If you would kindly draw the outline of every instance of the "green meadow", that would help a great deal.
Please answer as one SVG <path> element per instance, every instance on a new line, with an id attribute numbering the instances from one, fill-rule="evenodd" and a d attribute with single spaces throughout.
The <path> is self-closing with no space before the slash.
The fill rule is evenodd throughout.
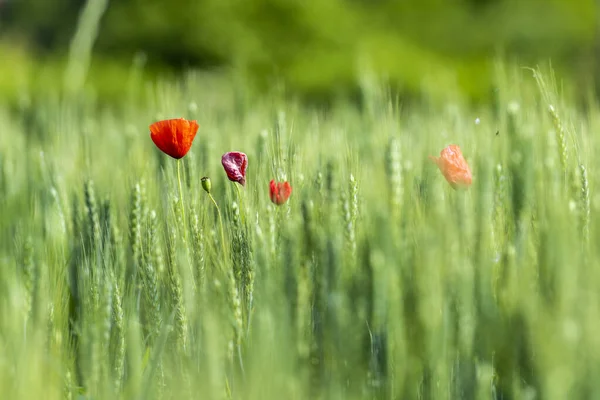
<path id="1" fill-rule="evenodd" d="M 361 82 L 359 101 L 335 100 L 326 107 L 310 107 L 277 90 L 257 96 L 237 80 L 196 73 L 141 82 L 133 74 L 123 82 L 122 102 L 106 106 L 88 92 L 27 96 L 0 107 L 0 390 L 5 399 L 579 399 L 598 397 L 600 364 L 600 256 L 594 244 L 598 242 L 598 164 L 600 109 L 592 99 L 583 103 L 547 69 L 533 70 L 498 64 L 493 77 L 495 90 L 491 102 L 474 106 L 457 92 L 447 91 L 443 100 L 423 97 L 404 103 L 385 84 L 367 76 Z M 181 160 L 181 194 L 178 187 L 177 162 L 159 151 L 150 140 L 149 125 L 157 120 L 181 117 L 198 121 L 200 127 L 190 152 Z M 450 144 L 458 144 L 473 172 L 473 184 L 466 190 L 453 190 L 429 157 Z M 248 154 L 247 183 L 239 192 L 222 169 L 220 157 L 230 150 Z M 290 181 L 294 191 L 286 203 L 277 207 L 269 199 L 269 180 Z M 200 183 L 203 176 L 211 177 L 213 197 L 222 214 L 222 236 L 217 209 Z"/>

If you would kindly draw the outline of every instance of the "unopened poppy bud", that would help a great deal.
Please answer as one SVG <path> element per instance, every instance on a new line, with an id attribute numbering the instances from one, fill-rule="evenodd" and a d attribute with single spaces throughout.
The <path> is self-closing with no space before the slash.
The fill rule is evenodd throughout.
<path id="1" fill-rule="evenodd" d="M 202 177 L 201 180 L 201 184 L 203 188 L 206 192 L 210 194 L 211 188 L 211 181 L 209 177 Z"/>

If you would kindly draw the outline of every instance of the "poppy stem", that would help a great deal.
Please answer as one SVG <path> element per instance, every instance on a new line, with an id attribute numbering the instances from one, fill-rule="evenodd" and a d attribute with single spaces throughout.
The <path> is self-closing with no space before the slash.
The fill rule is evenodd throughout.
<path id="1" fill-rule="evenodd" d="M 239 188 L 239 185 L 236 184 L 235 187 L 236 187 L 239 203 L 241 215 L 242 225 L 244 224 L 245 218 L 245 211 L 243 207 L 242 201 L 242 197 L 241 192 Z"/>
<path id="2" fill-rule="evenodd" d="M 186 227 L 185 210 L 183 197 L 183 193 L 181 179 L 181 161 L 179 158 L 177 161 L 177 174 L 179 190 L 179 198 L 181 210 L 182 221 L 184 233 L 184 236 L 187 243 L 187 231 Z"/>
<path id="3" fill-rule="evenodd" d="M 220 228 L 221 234 L 221 238 L 223 254 L 225 256 L 226 251 L 225 240 L 224 231 L 220 209 L 214 198 L 211 193 L 208 193 L 209 196 L 211 200 L 215 206 L 216 207 L 219 219 Z"/>

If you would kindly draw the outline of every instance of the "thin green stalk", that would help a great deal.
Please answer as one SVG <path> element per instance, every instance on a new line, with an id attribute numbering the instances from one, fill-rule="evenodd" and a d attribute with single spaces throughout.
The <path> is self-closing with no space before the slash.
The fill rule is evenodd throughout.
<path id="1" fill-rule="evenodd" d="M 245 375 L 243 361 L 241 351 L 241 345 L 240 341 L 241 329 L 242 324 L 241 319 L 240 302 L 234 275 L 233 276 L 233 271 L 229 270 L 228 275 L 230 282 L 230 290 L 232 290 L 232 307 L 236 316 L 236 322 L 238 325 L 235 330 L 238 357 L 241 373 L 242 371 L 242 376 Z M 209 190 L 206 191 L 217 210 L 221 234 L 221 240 L 223 255 L 225 261 L 226 249 L 224 231 L 222 220 L 222 215 L 219 207 Z M 238 193 L 239 195 L 239 188 Z"/>
<path id="2" fill-rule="evenodd" d="M 242 197 L 241 192 L 239 188 L 239 185 L 235 184 L 236 190 L 237 190 L 238 198 L 240 206 L 240 210 L 241 214 L 242 225 L 244 225 L 245 219 L 245 214 L 243 206 Z"/>
<path id="3" fill-rule="evenodd" d="M 187 231 L 186 227 L 185 210 L 184 205 L 183 194 L 181 178 L 181 159 L 177 160 L 177 174 L 179 190 L 179 196 L 181 212 L 183 226 L 184 236 L 185 241 L 187 242 Z"/>
<path id="4" fill-rule="evenodd" d="M 220 229 L 221 233 L 221 239 L 223 254 L 224 255 L 226 254 L 226 250 L 225 241 L 224 231 L 220 209 L 214 198 L 211 193 L 208 193 L 209 196 L 216 208 L 218 213 Z"/>

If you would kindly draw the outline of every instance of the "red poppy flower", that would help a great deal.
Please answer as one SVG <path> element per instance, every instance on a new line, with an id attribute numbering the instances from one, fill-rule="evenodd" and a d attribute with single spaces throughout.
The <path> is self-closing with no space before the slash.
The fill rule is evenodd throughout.
<path id="1" fill-rule="evenodd" d="M 175 159 L 180 159 L 187 154 L 191 147 L 199 126 L 196 121 L 189 121 L 182 118 L 177 119 L 163 120 L 154 123 L 150 125 L 151 139 L 160 150 Z"/>
<path id="2" fill-rule="evenodd" d="M 222 164 L 228 177 L 228 179 L 234 182 L 237 182 L 244 186 L 246 181 L 246 170 L 248 162 L 246 154 L 239 152 L 227 152 L 222 157 Z"/>
<path id="3" fill-rule="evenodd" d="M 292 189 L 291 185 L 287 182 L 277 182 L 277 184 L 274 180 L 270 180 L 270 197 L 272 202 L 277 205 L 281 205 L 285 203 L 291 195 Z"/>
<path id="4" fill-rule="evenodd" d="M 461 188 L 466 188 L 472 184 L 472 175 L 469 166 L 463 156 L 459 146 L 457 145 L 450 145 L 442 150 L 439 157 L 429 156 L 429 158 L 435 162 L 446 179 L 454 189 Z"/>

